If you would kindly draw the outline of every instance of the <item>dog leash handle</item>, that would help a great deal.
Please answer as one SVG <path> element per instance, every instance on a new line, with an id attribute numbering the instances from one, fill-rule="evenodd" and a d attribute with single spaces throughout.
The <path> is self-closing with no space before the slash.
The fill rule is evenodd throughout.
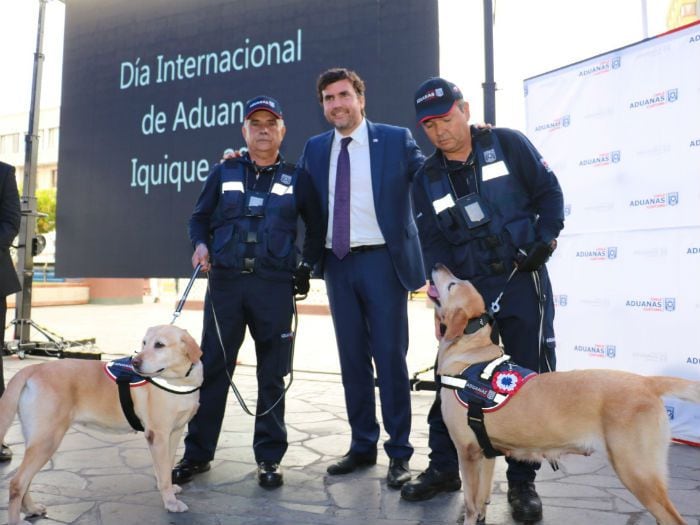
<path id="1" fill-rule="evenodd" d="M 199 272 L 201 268 L 201 264 L 198 264 L 195 268 L 193 274 L 188 283 L 178 304 L 173 314 L 173 318 L 170 324 L 174 324 L 181 312 L 183 308 L 189 293 Z"/>

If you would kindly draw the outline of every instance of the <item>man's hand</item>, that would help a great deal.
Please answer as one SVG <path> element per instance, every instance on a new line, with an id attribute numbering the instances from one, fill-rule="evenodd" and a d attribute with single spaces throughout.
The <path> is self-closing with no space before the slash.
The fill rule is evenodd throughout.
<path id="1" fill-rule="evenodd" d="M 192 264 L 193 268 L 196 268 L 198 264 L 201 265 L 201 272 L 208 272 L 210 268 L 209 254 L 208 249 L 205 243 L 199 243 L 196 247 L 192 257 Z"/>
<path id="2" fill-rule="evenodd" d="M 223 163 L 227 160 L 239 158 L 243 156 L 243 150 L 236 150 L 232 148 L 227 148 L 223 153 L 222 160 L 221 158 L 220 163 Z"/>
<path id="3" fill-rule="evenodd" d="M 545 243 L 540 241 L 533 244 L 526 249 L 520 248 L 516 257 L 516 265 L 519 271 L 524 272 L 538 271 L 547 261 L 556 248 L 557 243 L 555 238 L 549 243 Z"/>
<path id="4" fill-rule="evenodd" d="M 294 289 L 294 294 L 303 296 L 307 295 L 310 289 L 310 283 L 311 267 L 305 263 L 301 263 L 295 271 L 293 275 Z"/>

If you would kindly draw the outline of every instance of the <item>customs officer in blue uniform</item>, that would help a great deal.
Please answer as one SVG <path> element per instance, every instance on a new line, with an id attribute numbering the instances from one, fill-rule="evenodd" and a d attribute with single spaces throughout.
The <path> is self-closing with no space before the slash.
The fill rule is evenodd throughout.
<path id="1" fill-rule="evenodd" d="M 425 266 L 428 271 L 436 263 L 443 263 L 460 279 L 470 279 L 489 305 L 503 292 L 500 302 L 501 310 L 496 316 L 496 327 L 505 350 L 517 364 L 538 372 L 553 371 L 555 366 L 554 310 L 551 286 L 545 263 L 556 246 L 556 239 L 563 227 L 563 195 L 556 177 L 527 138 L 517 131 L 505 128 L 479 129 L 469 125 L 469 107 L 457 86 L 441 78 L 426 80 L 418 89 L 415 98 L 417 118 L 436 150 L 425 162 L 414 183 L 413 195 Z M 442 418 L 438 395 L 428 417 L 429 429 L 430 464 L 427 470 L 402 488 L 402 498 L 412 501 L 429 499 L 439 492 L 460 489 L 460 484 L 456 452 Z M 509 485 L 508 497 L 515 520 L 536 521 L 542 517 L 541 501 L 536 492 L 534 482 L 539 465 L 508 460 L 507 478 Z"/>
<path id="2" fill-rule="evenodd" d="M 193 267 L 202 264 L 202 270 L 209 273 L 209 285 L 205 300 L 202 342 L 204 373 L 199 410 L 188 426 L 184 457 L 173 469 L 173 483 L 184 483 L 196 474 L 209 470 L 221 429 L 230 379 L 247 326 L 255 342 L 257 365 L 258 397 L 253 446 L 259 485 L 273 489 L 284 483 L 280 463 L 288 447 L 284 415 L 284 376 L 289 373 L 291 364 L 293 295 L 308 293 L 311 266 L 317 262 L 323 248 L 320 207 L 307 173 L 282 160 L 279 151 L 285 132 L 282 110 L 278 101 L 268 96 L 260 96 L 246 102 L 243 135 L 249 151 L 240 158 L 229 159 L 216 166 L 208 176 L 189 222 L 189 235 L 195 249 L 192 258 Z M 299 215 L 304 221 L 306 228 L 302 258 L 299 262 L 295 242 Z"/>
<path id="3" fill-rule="evenodd" d="M 335 129 L 308 139 L 300 163 L 309 172 L 320 196 L 326 230 L 326 247 L 321 267 L 326 286 L 336 334 L 347 412 L 352 434 L 348 453 L 327 469 L 330 475 L 347 474 L 361 466 L 375 465 L 380 428 L 376 418 L 374 372 L 376 368 L 384 427 L 389 437 L 383 448 L 390 460 L 386 484 L 397 489 L 410 479 L 409 460 L 413 452 L 409 439 L 411 420 L 410 387 L 406 359 L 408 345 L 407 290 L 414 290 L 426 284 L 419 241 L 410 201 L 410 185 L 424 158 L 408 129 L 373 123 L 364 118 L 365 84 L 356 72 L 343 68 L 335 68 L 322 73 L 317 82 L 317 93 L 326 118 Z"/>

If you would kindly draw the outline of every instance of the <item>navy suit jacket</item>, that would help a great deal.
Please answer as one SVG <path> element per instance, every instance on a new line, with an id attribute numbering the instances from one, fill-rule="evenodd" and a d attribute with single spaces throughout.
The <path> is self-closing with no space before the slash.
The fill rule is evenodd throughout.
<path id="1" fill-rule="evenodd" d="M 417 228 L 414 221 L 410 193 L 414 175 L 423 163 L 424 157 L 408 129 L 384 124 L 374 124 L 367 120 L 370 155 L 372 186 L 376 216 L 400 282 L 408 290 L 415 290 L 425 285 L 425 276 Z M 323 212 L 324 239 L 328 223 L 328 193 L 330 156 L 334 129 L 308 139 L 299 163 L 309 174 L 320 198 Z M 320 269 L 322 275 L 323 258 Z"/>

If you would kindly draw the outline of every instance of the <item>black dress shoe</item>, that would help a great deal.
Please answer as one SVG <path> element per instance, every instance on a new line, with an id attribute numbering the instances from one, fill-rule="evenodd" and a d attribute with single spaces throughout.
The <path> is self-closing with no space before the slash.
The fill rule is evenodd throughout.
<path id="1" fill-rule="evenodd" d="M 277 488 L 283 484 L 283 477 L 280 466 L 277 462 L 265 461 L 258 462 L 257 476 L 259 485 L 264 488 Z"/>
<path id="2" fill-rule="evenodd" d="M 349 452 L 337 462 L 329 466 L 327 469 L 328 474 L 333 475 L 340 475 L 350 473 L 352 472 L 361 466 L 371 466 L 376 464 L 376 453 L 372 454 L 358 454 Z"/>
<path id="3" fill-rule="evenodd" d="M 535 489 L 535 483 L 526 481 L 516 481 L 514 482 L 509 482 L 508 499 L 512 509 L 512 515 L 514 520 L 524 522 L 533 522 L 542 520 L 542 503 Z"/>
<path id="4" fill-rule="evenodd" d="M 408 501 L 422 501 L 430 499 L 440 492 L 451 492 L 461 489 L 461 481 L 458 472 L 442 472 L 430 467 L 418 476 L 416 480 L 410 481 L 404 484 L 401 490 L 401 497 Z"/>
<path id="5" fill-rule="evenodd" d="M 391 458 L 387 475 L 387 485 L 391 488 L 401 488 L 406 482 L 410 481 L 411 477 L 408 459 Z"/>
<path id="6" fill-rule="evenodd" d="M 210 470 L 210 462 L 206 461 L 196 461 L 183 458 L 175 466 L 172 471 L 172 483 L 177 484 L 185 483 L 191 481 L 196 474 L 202 473 Z"/>
<path id="7" fill-rule="evenodd" d="M 0 462 L 6 462 L 11 461 L 13 454 L 11 449 L 4 443 L 2 443 L 0 447 Z"/>

